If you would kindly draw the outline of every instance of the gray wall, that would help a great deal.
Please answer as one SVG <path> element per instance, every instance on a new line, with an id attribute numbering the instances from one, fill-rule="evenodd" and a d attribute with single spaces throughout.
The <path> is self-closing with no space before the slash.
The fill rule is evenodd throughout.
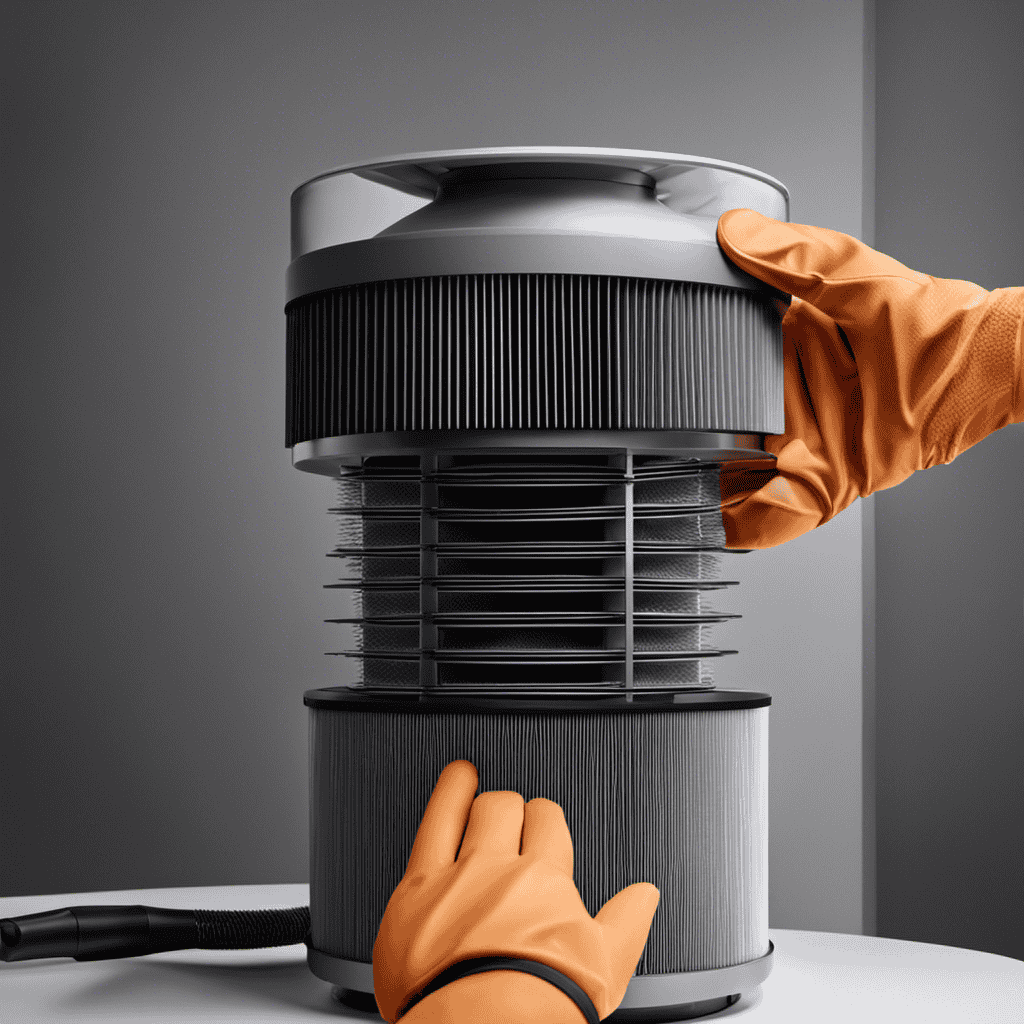
<path id="1" fill-rule="evenodd" d="M 284 292 L 290 191 L 304 178 L 343 162 L 415 150 L 474 145 L 575 144 L 687 151 L 751 164 L 780 178 L 792 189 L 792 219 L 858 234 L 862 228 L 863 8 L 860 2 L 762 2 L 754 3 L 401 3 L 9 4 L 4 68 L 7 306 L 4 324 L 3 714 L 0 718 L 0 895 L 131 887 L 300 881 L 307 878 L 305 689 L 340 681 L 326 617 L 331 485 L 292 470 L 283 443 Z M 719 637 L 741 653 L 719 667 L 718 685 L 763 689 L 775 696 L 771 716 L 771 924 L 854 932 L 861 928 L 861 509 L 858 502 L 825 527 L 779 550 L 733 557 L 730 574 L 742 584 L 722 605 L 747 616 Z"/>
<path id="2" fill-rule="evenodd" d="M 982 949 L 1024 959 L 1024 480 L 1024 424 L 1000 429 L 946 466 L 933 467 L 876 496 L 877 928 L 882 935 Z M 901 0 L 877 8 L 877 247 L 914 268 L 936 276 L 971 280 L 989 288 L 1024 285 L 1024 73 L 1022 69 L 1024 7 L 1014 2 L 956 4 Z"/>

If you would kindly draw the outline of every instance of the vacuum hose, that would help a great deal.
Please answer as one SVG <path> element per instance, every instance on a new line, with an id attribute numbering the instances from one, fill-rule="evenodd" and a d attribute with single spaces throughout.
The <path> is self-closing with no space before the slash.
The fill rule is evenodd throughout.
<path id="1" fill-rule="evenodd" d="M 112 906 L 78 906 L 0 920 L 0 960 L 10 962 L 53 957 L 70 957 L 82 961 L 128 957 L 180 949 L 252 949 L 296 944 L 309 941 L 310 916 L 309 907 L 235 911 L 213 910 L 188 910 L 116 905 Z"/>

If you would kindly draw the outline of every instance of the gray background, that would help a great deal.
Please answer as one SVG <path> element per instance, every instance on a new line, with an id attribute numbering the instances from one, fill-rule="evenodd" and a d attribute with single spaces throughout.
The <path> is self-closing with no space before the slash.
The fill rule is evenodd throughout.
<path id="1" fill-rule="evenodd" d="M 1011 68 L 1011 33 L 968 31 L 955 62 L 932 61 L 919 24 L 956 16 L 932 5 L 879 5 L 879 52 L 871 57 L 872 3 L 764 2 L 753 3 L 487 4 L 210 4 L 9 5 L 4 77 L 5 348 L 2 560 L 4 671 L 0 725 L 0 894 L 306 880 L 306 689 L 341 681 L 328 626 L 331 485 L 292 470 L 283 443 L 283 277 L 288 258 L 288 194 L 302 179 L 343 162 L 415 150 L 477 145 L 576 144 L 686 151 L 750 164 L 782 179 L 793 193 L 792 218 L 871 239 L 875 195 L 872 94 L 885 98 L 877 152 L 895 168 L 878 176 L 879 247 L 927 272 L 972 278 L 989 287 L 1021 282 L 1020 262 L 985 227 L 1018 217 L 1008 171 L 979 190 L 943 163 L 953 132 L 934 89 L 981 90 L 979 67 Z M 901 622 L 909 600 L 962 651 L 1003 643 L 1000 667 L 985 674 L 1003 685 L 1020 666 L 1020 554 L 1012 577 L 1013 501 L 1005 490 L 986 513 L 998 541 L 963 565 L 916 561 L 899 575 L 925 597 L 894 591 L 890 568 L 952 527 L 958 493 L 977 497 L 979 484 L 950 489 L 944 484 L 969 464 L 994 488 L 1021 433 L 1010 427 L 957 461 L 848 509 L 828 525 L 780 549 L 732 558 L 728 573 L 742 584 L 719 605 L 746 615 L 719 638 L 741 653 L 717 667 L 717 683 L 771 692 L 771 925 L 860 932 L 877 926 L 908 936 L 1003 951 L 999 900 L 947 920 L 929 887 L 906 879 L 951 880 L 975 856 L 996 868 L 1006 823 L 975 817 L 945 869 L 928 828 L 963 809 L 946 787 L 911 816 L 893 798 L 963 700 L 983 687 L 954 670 L 943 688 L 922 673 L 920 652 L 901 668 L 886 628 L 872 646 L 874 502 L 878 500 L 878 612 L 897 633 L 926 626 Z M 959 773 L 964 798 L 1012 769 L 1020 741 L 1019 696 L 1007 691 L 1002 736 L 970 735 L 958 747 L 978 751 L 974 778 Z M 1021 135 L 1008 107 L 993 121 L 964 155 Z M 1016 612 L 994 626 L 994 572 L 1005 572 Z M 905 127 L 930 117 L 934 155 L 918 160 Z M 934 728 L 895 728 L 935 691 Z M 941 617 L 944 589 L 977 620 Z M 997 894 L 1011 884 L 1006 861 L 984 881 Z M 928 481 L 927 509 L 908 511 L 917 480 Z M 1004 782 L 1003 809 L 1020 814 L 1020 792 Z M 966 237 L 980 261 L 958 260 Z M 996 87 L 987 104 L 1009 102 Z"/>
<path id="2" fill-rule="evenodd" d="M 875 495 L 876 586 L 875 633 L 877 931 L 883 935 L 976 948 L 1024 958 L 1024 423 L 999 430 L 948 464 L 915 474 L 900 486 Z M 876 247 L 909 265 L 937 276 L 970 280 L 989 288 L 1024 285 L 1024 80 L 1021 57 L 1024 38 L 1024 6 L 1008 3 L 935 4 L 899 2 L 877 4 L 876 97 Z"/>

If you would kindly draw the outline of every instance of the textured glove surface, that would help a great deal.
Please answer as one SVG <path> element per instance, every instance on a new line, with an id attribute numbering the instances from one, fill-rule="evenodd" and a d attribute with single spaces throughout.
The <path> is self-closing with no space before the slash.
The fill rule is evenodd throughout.
<path id="1" fill-rule="evenodd" d="M 454 761 L 441 773 L 420 825 L 405 874 L 388 903 L 373 950 L 374 994 L 383 1019 L 394 1022 L 410 998 L 445 968 L 458 961 L 481 956 L 507 956 L 543 962 L 571 978 L 589 994 L 602 1020 L 619 1006 L 642 953 L 659 899 L 658 889 L 644 882 L 628 886 L 607 902 L 592 919 L 573 882 L 573 846 L 560 805 L 540 797 L 526 803 L 518 792 L 487 792 L 474 799 L 478 783 L 476 767 L 466 761 Z"/>
<path id="2" fill-rule="evenodd" d="M 728 211 L 718 221 L 718 241 L 729 259 L 754 276 L 794 296 L 782 322 L 785 382 L 785 434 L 766 437 L 765 448 L 777 456 L 776 469 L 721 475 L 726 547 L 760 549 L 780 545 L 830 520 L 858 497 L 897 485 L 917 470 L 946 463 L 999 428 L 1024 420 L 1021 337 L 1024 314 L 1024 287 L 987 290 L 966 281 L 935 278 L 912 270 L 845 234 L 817 227 L 776 221 L 748 209 Z"/>

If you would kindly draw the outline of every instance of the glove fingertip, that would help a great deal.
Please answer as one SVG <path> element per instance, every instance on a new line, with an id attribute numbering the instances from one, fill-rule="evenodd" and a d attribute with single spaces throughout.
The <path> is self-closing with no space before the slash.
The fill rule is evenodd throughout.
<path id="1" fill-rule="evenodd" d="M 642 903 L 652 919 L 660 902 L 660 891 L 654 884 L 643 882 L 645 883 L 638 883 L 638 902 Z"/>
<path id="2" fill-rule="evenodd" d="M 719 217 L 717 231 L 718 238 L 720 242 L 726 241 L 734 247 L 741 248 L 743 244 L 730 236 L 731 232 L 736 232 L 742 237 L 744 233 L 755 230 L 761 226 L 767 218 L 756 211 L 746 208 L 736 208 L 725 212 Z"/>

